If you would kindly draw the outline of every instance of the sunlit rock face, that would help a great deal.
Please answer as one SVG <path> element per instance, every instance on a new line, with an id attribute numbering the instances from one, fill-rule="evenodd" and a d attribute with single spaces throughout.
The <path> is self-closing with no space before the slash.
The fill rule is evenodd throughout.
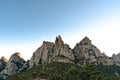
<path id="1" fill-rule="evenodd" d="M 104 54 L 102 54 L 98 48 L 92 44 L 90 39 L 87 37 L 86 37 L 78 43 L 76 45 L 73 50 L 73 52 L 75 56 L 76 61 L 80 64 L 82 65 L 83 64 L 87 62 L 90 63 L 97 65 L 99 64 L 108 65 L 112 65 L 113 63 L 114 62 L 110 59 L 109 58 L 109 57 Z"/>
<path id="2" fill-rule="evenodd" d="M 4 78 L 4 79 L 12 75 L 17 73 L 20 68 L 24 65 L 25 61 L 25 60 L 21 58 L 20 53 L 14 53 L 10 58 L 6 65 L 5 69 L 2 71 L 1 70 L 0 76 Z"/>
<path id="3" fill-rule="evenodd" d="M 40 47 L 34 52 L 32 57 L 29 63 L 30 68 L 36 65 L 40 64 L 44 64 L 52 62 L 61 62 L 72 63 L 73 59 L 74 61 L 74 56 L 72 50 L 69 46 L 70 45 L 64 44 L 64 43 L 61 37 L 62 36 L 57 36 L 59 37 L 56 37 L 55 43 L 46 41 L 43 41 L 43 43 L 41 47 Z"/>
<path id="4" fill-rule="evenodd" d="M 72 50 L 69 46 L 70 45 L 64 44 L 64 43 L 61 37 L 62 36 L 58 36 L 57 38 L 56 36 L 55 44 L 54 51 L 52 59 L 52 61 L 58 62 L 62 62 L 71 63 L 72 60 L 74 60 L 74 56 Z"/>
<path id="5" fill-rule="evenodd" d="M 55 42 L 53 42 L 43 41 L 43 42 L 42 46 L 37 49 L 33 54 L 33 55 L 30 60 L 29 63 L 29 67 L 31 68 L 36 65 L 40 64 L 44 64 L 52 62 L 60 62 L 73 63 L 73 61 L 76 62 L 81 65 L 85 63 L 91 63 L 96 65 L 100 64 L 105 65 L 113 65 L 114 63 L 114 61 L 106 55 L 104 54 L 106 53 L 101 53 L 99 49 L 91 43 L 91 40 L 87 37 L 84 38 L 78 43 L 76 45 L 72 50 L 69 46 L 70 45 L 65 44 L 62 39 L 61 36 L 57 36 L 55 40 Z"/>
<path id="6" fill-rule="evenodd" d="M 5 68 L 8 60 L 3 56 L 2 58 L 1 56 L 0 63 L 0 72 Z"/>

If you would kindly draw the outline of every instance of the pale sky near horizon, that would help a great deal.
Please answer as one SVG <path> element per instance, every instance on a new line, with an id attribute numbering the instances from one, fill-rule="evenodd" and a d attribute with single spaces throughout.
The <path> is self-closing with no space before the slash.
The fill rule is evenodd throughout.
<path id="1" fill-rule="evenodd" d="M 54 42 L 55 38 L 57 35 L 61 35 L 65 43 L 69 44 L 72 49 L 75 45 L 77 43 L 83 38 L 87 36 L 91 39 L 93 44 L 99 48 L 101 52 L 106 52 L 104 53 L 111 57 L 114 52 L 116 54 L 120 52 L 120 35 L 119 37 L 120 31 L 120 0 L 1 0 L 0 3 L 0 57 L 4 56 L 8 58 L 14 53 L 16 52 L 20 52 L 22 57 L 27 60 L 28 59 L 30 59 L 33 53 L 37 48 L 41 46 L 43 41 L 47 41 Z"/>

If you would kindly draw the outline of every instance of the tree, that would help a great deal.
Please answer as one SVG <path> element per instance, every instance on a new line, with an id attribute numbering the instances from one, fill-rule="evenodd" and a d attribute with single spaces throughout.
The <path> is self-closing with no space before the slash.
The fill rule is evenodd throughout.
<path id="1" fill-rule="evenodd" d="M 78 69 L 74 66 L 72 66 L 72 67 L 68 69 L 68 71 L 64 73 L 64 79 L 67 80 L 81 80 L 80 77 L 80 73 Z"/>
<path id="2" fill-rule="evenodd" d="M 63 76 L 63 72 L 62 74 L 61 70 L 56 69 L 53 73 L 52 71 L 51 74 L 50 74 L 48 79 L 51 80 L 65 80 Z"/>
<path id="3" fill-rule="evenodd" d="M 101 80 L 101 75 L 100 77 L 101 72 L 96 69 L 94 65 L 87 63 L 85 65 L 84 64 L 80 75 L 82 80 Z"/>

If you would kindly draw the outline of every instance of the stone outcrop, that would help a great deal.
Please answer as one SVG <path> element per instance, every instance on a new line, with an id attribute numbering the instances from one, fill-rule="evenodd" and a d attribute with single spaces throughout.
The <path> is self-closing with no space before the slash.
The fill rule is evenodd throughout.
<path id="1" fill-rule="evenodd" d="M 5 68 L 8 60 L 3 56 L 2 58 L 1 56 L 0 63 L 0 72 Z"/>
<path id="2" fill-rule="evenodd" d="M 120 65 L 120 53 L 116 54 L 118 55 L 113 54 L 112 57 L 113 62 L 114 60 L 114 64 L 118 65 L 119 67 Z"/>
<path id="3" fill-rule="evenodd" d="M 16 53 L 12 55 L 7 63 L 7 64 L 4 70 L 2 72 L 1 70 L 0 76 L 5 79 L 6 78 L 14 74 L 18 73 L 18 70 L 22 67 L 25 62 L 22 58 L 21 59 L 20 53 Z"/>
<path id="4" fill-rule="evenodd" d="M 119 62 L 120 64 L 120 53 L 116 54 L 118 55 L 113 54 L 112 57 L 112 58 L 114 61 L 115 62 Z"/>
<path id="5" fill-rule="evenodd" d="M 113 59 L 112 59 L 109 57 L 104 53 L 102 53 L 102 57 L 98 58 L 98 64 L 107 65 L 113 65 L 114 63 Z"/>
<path id="6" fill-rule="evenodd" d="M 56 37 L 55 43 L 51 42 L 43 41 L 43 42 L 42 46 L 37 49 L 33 54 L 32 58 L 30 59 L 29 64 L 30 68 L 34 66 L 39 64 L 43 64 L 53 62 L 69 62 L 67 63 L 71 62 L 70 63 L 74 60 L 74 56 L 71 48 L 66 44 L 64 44 L 64 42 L 62 40 L 61 36 L 57 36 L 59 37 Z"/>
<path id="7" fill-rule="evenodd" d="M 80 64 L 83 64 L 87 62 L 90 63 L 97 65 L 98 64 L 108 65 L 112 65 L 113 63 L 114 62 L 110 59 L 109 58 L 109 57 L 104 54 L 102 54 L 98 48 L 91 43 L 91 39 L 90 41 L 88 37 L 85 37 L 83 40 L 76 44 L 76 45 L 73 50 L 73 52 L 75 56 L 76 61 Z"/>
<path id="8" fill-rule="evenodd" d="M 56 37 L 55 43 L 54 52 L 52 56 L 52 61 L 59 62 L 66 62 L 70 63 L 72 59 L 73 60 L 74 60 L 74 56 L 72 50 L 69 46 L 70 45 L 64 44 L 64 42 L 62 40 L 61 36 L 57 36 L 59 37 Z"/>
<path id="9" fill-rule="evenodd" d="M 49 62 L 50 60 L 49 61 L 50 57 L 51 55 L 52 57 L 53 46 L 54 48 L 54 43 L 48 42 L 43 41 L 43 42 L 42 46 L 37 49 L 33 54 L 33 55 L 30 60 L 29 63 L 29 67 L 31 68 L 36 65 Z"/>

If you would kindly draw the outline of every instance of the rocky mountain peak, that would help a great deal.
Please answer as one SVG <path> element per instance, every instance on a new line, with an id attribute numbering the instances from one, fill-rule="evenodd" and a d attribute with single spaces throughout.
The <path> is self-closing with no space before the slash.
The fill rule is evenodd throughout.
<path id="1" fill-rule="evenodd" d="M 6 65 L 4 70 L 2 72 L 1 70 L 0 77 L 3 77 L 4 79 L 14 74 L 18 73 L 18 70 L 24 65 L 25 61 L 25 60 L 21 58 L 20 53 L 17 52 L 13 54 L 10 58 Z"/>
<path id="2" fill-rule="evenodd" d="M 8 59 L 3 56 L 1 58 L 2 61 L 7 62 L 8 62 Z"/>
<path id="3" fill-rule="evenodd" d="M 80 44 L 85 45 L 90 45 L 91 44 L 91 40 L 86 36 L 80 41 Z"/>
<path id="4" fill-rule="evenodd" d="M 74 56 L 75 54 L 75 59 L 77 60 L 79 64 L 83 64 L 87 62 L 90 63 L 97 65 L 99 64 L 108 65 L 112 65 L 113 63 L 113 61 L 109 59 L 109 57 L 105 55 L 105 53 L 102 54 L 98 48 L 92 44 L 90 39 L 87 37 L 83 38 L 80 42 L 81 43 L 77 43 L 73 50 Z"/>
<path id="5" fill-rule="evenodd" d="M 64 44 L 64 43 L 60 35 L 56 37 L 55 43 L 51 42 L 49 42 L 43 41 L 42 47 L 41 45 L 33 54 L 33 56 L 32 56 L 30 61 L 29 62 L 30 69 L 33 65 L 34 66 L 40 64 L 44 64 L 52 62 L 72 62 L 74 59 L 74 55 L 71 48 L 66 44 Z"/>
<path id="6" fill-rule="evenodd" d="M 15 53 L 11 56 L 9 61 L 14 60 L 18 60 L 22 59 L 21 56 L 22 55 L 18 52 Z"/>
<path id="7" fill-rule="evenodd" d="M 18 52 L 15 53 L 11 56 L 16 56 L 21 58 L 21 54 Z"/>
<path id="8" fill-rule="evenodd" d="M 113 54 L 112 57 L 117 55 Z"/>
<path id="9" fill-rule="evenodd" d="M 61 47 L 64 43 L 60 35 L 56 37 L 55 44 L 57 47 Z"/>
<path id="10" fill-rule="evenodd" d="M 7 59 L 3 56 L 2 58 L 1 56 L 0 63 L 0 72 L 4 69 L 7 63 Z"/>

